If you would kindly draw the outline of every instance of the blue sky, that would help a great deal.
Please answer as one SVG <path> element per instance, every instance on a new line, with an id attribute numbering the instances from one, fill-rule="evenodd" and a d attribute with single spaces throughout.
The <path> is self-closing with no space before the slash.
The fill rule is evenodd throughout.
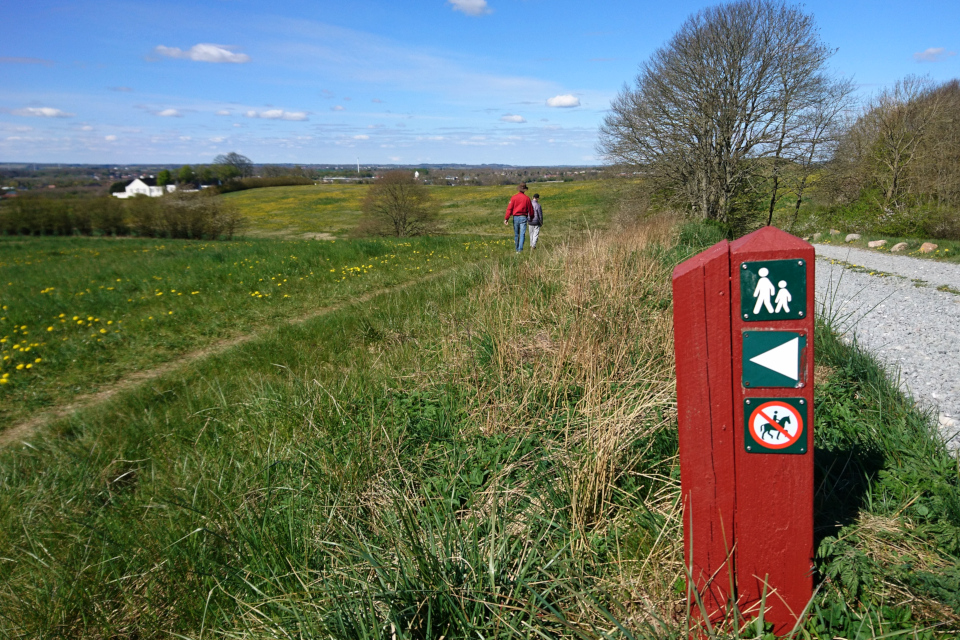
<path id="1" fill-rule="evenodd" d="M 37 1 L 10 3 L 4 12 L 0 42 L 0 162 L 129 163 L 206 163 L 219 153 L 237 151 L 260 163 L 489 163 L 528 165 L 595 164 L 596 130 L 612 98 L 656 48 L 664 44 L 688 16 L 713 3 L 682 0 L 584 3 L 570 0 L 447 0 L 339 2 L 289 0 L 283 3 L 213 0 L 207 2 Z M 925 74 L 938 81 L 960 77 L 960 2 L 856 2 L 813 0 L 804 5 L 816 18 L 824 41 L 839 50 L 831 62 L 834 71 L 854 78 L 864 96 L 909 74 Z"/>

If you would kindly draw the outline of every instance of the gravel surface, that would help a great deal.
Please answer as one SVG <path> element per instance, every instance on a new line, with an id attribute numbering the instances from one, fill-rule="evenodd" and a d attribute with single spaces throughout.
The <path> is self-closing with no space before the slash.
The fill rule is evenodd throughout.
<path id="1" fill-rule="evenodd" d="M 854 337 L 888 366 L 892 376 L 899 380 L 920 406 L 937 412 L 942 433 L 952 449 L 960 449 L 960 265 L 842 246 L 816 244 L 817 259 L 816 270 L 817 300 L 824 303 L 825 311 L 834 315 L 837 327 L 849 337 Z"/>

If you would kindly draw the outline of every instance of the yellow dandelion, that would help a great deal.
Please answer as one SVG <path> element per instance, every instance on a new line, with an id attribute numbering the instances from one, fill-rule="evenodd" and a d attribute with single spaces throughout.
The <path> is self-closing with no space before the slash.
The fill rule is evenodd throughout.
<path id="1" fill-rule="evenodd" d="M 4 378 L 0 378 L 0 385 L 7 384 L 8 384 L 9 381 L 8 380 L 5 376 Z"/>
<path id="2" fill-rule="evenodd" d="M 36 358 L 34 362 L 36 363 L 40 363 L 42 360 L 42 358 Z"/>
<path id="3" fill-rule="evenodd" d="M 21 363 L 16 366 L 16 370 L 22 370 L 24 367 L 25 366 Z"/>

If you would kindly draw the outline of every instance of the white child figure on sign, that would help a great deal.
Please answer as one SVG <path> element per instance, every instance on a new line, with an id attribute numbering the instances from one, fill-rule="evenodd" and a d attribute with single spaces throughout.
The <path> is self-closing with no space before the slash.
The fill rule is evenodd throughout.
<path id="1" fill-rule="evenodd" d="M 770 271 L 765 267 L 761 267 L 758 271 L 760 278 L 755 289 L 754 296 L 757 300 L 753 313 L 756 314 L 760 312 L 761 307 L 765 307 L 768 313 L 774 313 L 774 309 L 771 303 L 771 297 L 776 291 L 776 289 L 771 281 L 767 277 Z"/>
<path id="2" fill-rule="evenodd" d="M 779 290 L 777 293 L 775 300 L 776 306 L 775 313 L 779 313 L 782 309 L 789 314 L 790 310 L 788 303 L 792 300 L 792 296 L 786 287 L 787 285 L 786 281 L 782 280 L 778 282 Z"/>

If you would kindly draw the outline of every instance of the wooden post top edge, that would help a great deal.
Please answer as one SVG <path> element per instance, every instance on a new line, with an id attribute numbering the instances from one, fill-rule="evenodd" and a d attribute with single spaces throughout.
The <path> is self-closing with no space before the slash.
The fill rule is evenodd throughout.
<path id="1" fill-rule="evenodd" d="M 729 255 L 730 243 L 726 240 L 722 240 L 709 248 L 677 265 L 674 269 L 672 275 L 673 280 L 680 278 L 702 267 L 707 263 L 719 257 L 725 257 Z"/>
<path id="2" fill-rule="evenodd" d="M 814 248 L 811 244 L 774 226 L 765 226 L 730 243 L 730 254 L 739 253 L 774 251 L 806 251 L 813 252 Z"/>

